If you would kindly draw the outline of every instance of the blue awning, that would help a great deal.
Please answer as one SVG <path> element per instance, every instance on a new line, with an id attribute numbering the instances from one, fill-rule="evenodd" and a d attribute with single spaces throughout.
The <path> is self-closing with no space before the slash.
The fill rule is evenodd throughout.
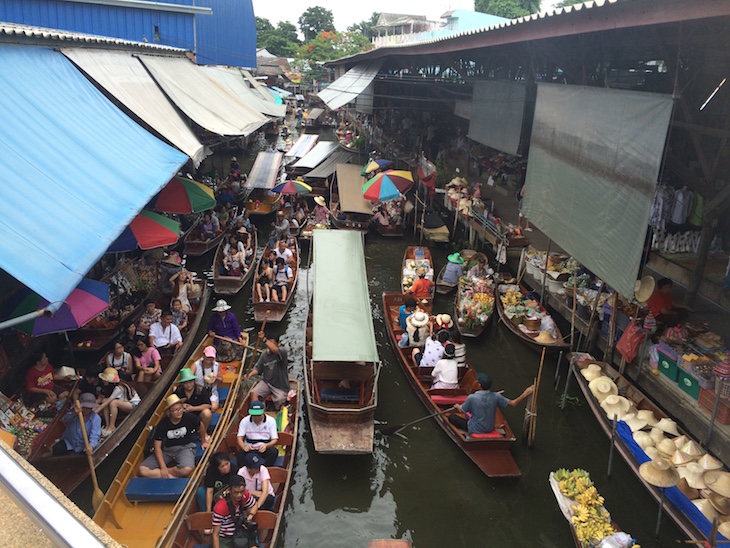
<path id="1" fill-rule="evenodd" d="M 0 45 L 0 109 L 3 113 L 0 136 L 0 267 L 52 303 L 65 299 L 88 271 L 143 207 L 171 178 L 188 159 L 185 155 L 154 137 L 125 115 L 100 93 L 61 53 L 42 47 Z"/>

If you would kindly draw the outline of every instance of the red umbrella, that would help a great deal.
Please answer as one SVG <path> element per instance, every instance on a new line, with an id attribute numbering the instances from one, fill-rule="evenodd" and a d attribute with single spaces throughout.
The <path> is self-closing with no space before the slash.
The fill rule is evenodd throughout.
<path id="1" fill-rule="evenodd" d="M 132 251 L 138 247 L 145 250 L 177 243 L 180 233 L 180 223 L 148 210 L 142 210 L 109 248 L 106 252 L 117 252 Z"/>

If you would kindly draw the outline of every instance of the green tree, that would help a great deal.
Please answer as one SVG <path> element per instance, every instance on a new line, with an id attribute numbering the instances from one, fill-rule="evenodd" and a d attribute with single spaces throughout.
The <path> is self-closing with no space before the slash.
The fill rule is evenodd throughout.
<path id="1" fill-rule="evenodd" d="M 367 39 L 372 39 L 375 33 L 374 28 L 377 23 L 380 13 L 373 12 L 371 16 L 370 20 L 364 20 L 349 27 L 346 29 L 350 32 L 359 32 L 363 34 Z"/>
<path id="2" fill-rule="evenodd" d="M 512 19 L 529 15 L 540 11 L 540 0 L 475 0 L 475 11 L 508 18 Z"/>
<path id="3" fill-rule="evenodd" d="M 562 0 L 562 1 L 554 5 L 555 8 L 571 6 L 577 4 L 583 3 L 583 2 L 587 0 Z"/>
<path id="4" fill-rule="evenodd" d="M 316 38 L 319 33 L 323 31 L 335 31 L 332 11 L 326 9 L 318 6 L 308 8 L 299 18 L 298 21 L 300 30 L 306 43 Z"/>
<path id="5" fill-rule="evenodd" d="M 304 79 L 308 81 L 321 80 L 328 69 L 322 66 L 324 62 L 366 51 L 372 48 L 370 41 L 362 34 L 358 32 L 350 32 L 338 33 L 334 31 L 321 31 L 313 40 L 300 46 L 296 59 L 292 66 L 302 74 Z"/>
<path id="6" fill-rule="evenodd" d="M 297 47 L 300 43 L 297 32 L 297 29 L 295 25 L 287 21 L 285 22 L 279 22 L 277 26 L 276 32 L 283 38 L 297 45 Z"/>
<path id="7" fill-rule="evenodd" d="M 297 34 L 296 26 L 288 22 L 279 22 L 275 28 L 268 19 L 256 17 L 257 39 L 257 48 L 265 48 L 271 53 L 279 57 L 291 57 L 295 55 L 300 44 Z"/>

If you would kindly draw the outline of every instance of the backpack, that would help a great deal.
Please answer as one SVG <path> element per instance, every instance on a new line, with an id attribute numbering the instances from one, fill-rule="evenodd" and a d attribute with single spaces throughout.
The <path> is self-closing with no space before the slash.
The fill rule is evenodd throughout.
<path id="1" fill-rule="evenodd" d="M 234 519 L 235 527 L 232 539 L 233 541 L 233 548 L 256 548 L 259 546 L 258 541 L 258 526 L 256 522 L 247 520 L 247 514 L 242 506 L 239 516 Z M 229 515 L 235 516 L 235 509 L 229 494 L 225 499 L 228 506 Z"/>
<path id="2" fill-rule="evenodd" d="M 156 432 L 157 425 L 151 426 L 151 428 L 145 443 L 144 450 L 144 457 L 150 456 L 153 452 L 154 446 L 154 439 Z"/>

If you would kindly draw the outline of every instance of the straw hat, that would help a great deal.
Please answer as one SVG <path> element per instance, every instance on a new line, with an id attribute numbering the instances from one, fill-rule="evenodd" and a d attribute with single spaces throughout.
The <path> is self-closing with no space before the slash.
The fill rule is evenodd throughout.
<path id="1" fill-rule="evenodd" d="M 672 464 L 676 466 L 682 466 L 687 464 L 693 461 L 693 457 L 681 450 L 677 450 L 674 454 L 671 459 Z"/>
<path id="2" fill-rule="evenodd" d="M 711 470 L 705 472 L 702 476 L 703 481 L 709 489 L 716 493 L 726 497 L 730 497 L 730 473 L 720 470 Z M 701 467 L 697 463 L 692 463 Z"/>
<path id="3" fill-rule="evenodd" d="M 326 202 L 323 196 L 316 196 L 314 199 L 315 203 L 316 203 L 321 206 L 326 206 Z"/>
<path id="4" fill-rule="evenodd" d="M 618 420 L 622 420 L 630 410 L 631 406 L 631 402 L 624 397 L 613 394 L 608 394 L 600 404 L 610 421 L 614 416 L 618 416 Z"/>
<path id="5" fill-rule="evenodd" d="M 580 372 L 586 380 L 591 381 L 601 375 L 602 375 L 602 369 L 596 364 L 591 363 L 586 367 L 580 370 Z"/>
<path id="6" fill-rule="evenodd" d="M 681 449 L 690 440 L 684 434 L 678 437 L 677 437 L 672 440 L 677 448 L 677 449 Z"/>
<path id="7" fill-rule="evenodd" d="M 711 502 L 707 499 L 701 499 L 697 500 L 693 500 L 692 502 L 710 522 L 712 522 L 719 517 L 718 511 L 712 506 Z"/>
<path id="8" fill-rule="evenodd" d="M 662 430 L 666 433 L 676 436 L 680 435 L 677 429 L 677 424 L 671 419 L 665 417 L 665 418 L 660 419 L 656 426 Z"/>
<path id="9" fill-rule="evenodd" d="M 674 444 L 669 439 L 665 438 L 659 443 L 655 446 L 662 456 L 668 459 L 672 457 L 676 451 Z"/>
<path id="10" fill-rule="evenodd" d="M 632 432 L 638 432 L 647 425 L 647 422 L 638 418 L 635 414 L 632 413 L 627 415 L 622 419 L 630 428 Z"/>
<path id="11" fill-rule="evenodd" d="M 645 448 L 644 451 L 649 458 L 653 460 L 657 458 L 662 458 L 656 447 L 652 446 Z"/>
<path id="12" fill-rule="evenodd" d="M 727 538 L 730 538 L 730 522 L 723 522 L 718 528 L 718 530 L 720 534 Z"/>
<path id="13" fill-rule="evenodd" d="M 687 480 L 688 484 L 695 489 L 705 489 L 707 486 L 703 479 L 704 469 L 695 462 L 691 462 L 682 467 L 683 475 Z"/>
<path id="14" fill-rule="evenodd" d="M 557 339 L 550 334 L 549 332 L 545 331 L 541 331 L 537 337 L 534 340 L 539 343 L 545 345 L 549 344 L 553 344 L 557 342 Z"/>
<path id="15" fill-rule="evenodd" d="M 601 403 L 609 394 L 618 395 L 618 389 L 614 382 L 606 376 L 602 376 L 595 379 L 589 383 L 589 388 L 596 399 Z"/>
<path id="16" fill-rule="evenodd" d="M 709 495 L 708 499 L 713 507 L 721 514 L 726 515 L 730 515 L 730 500 L 726 497 L 714 493 Z"/>
<path id="17" fill-rule="evenodd" d="M 638 431 L 633 434 L 633 438 L 636 443 L 644 450 L 654 445 L 653 441 L 647 432 L 642 431 Z"/>
<path id="18" fill-rule="evenodd" d="M 417 311 L 411 315 L 407 318 L 407 322 L 409 322 L 415 327 L 421 327 L 427 325 L 429 321 L 429 315 L 426 313 L 421 311 Z"/>
<path id="19" fill-rule="evenodd" d="M 636 282 L 634 295 L 636 299 L 639 303 L 645 303 L 651 296 L 654 291 L 655 287 L 655 279 L 651 276 L 644 276 L 641 280 Z"/>
<path id="20" fill-rule="evenodd" d="M 403 207 L 404 213 L 407 215 L 411 213 L 414 209 L 414 204 L 410 201 L 406 201 Z"/>
<path id="21" fill-rule="evenodd" d="M 655 445 L 658 445 L 662 440 L 667 439 L 665 436 L 663 431 L 658 428 L 654 427 L 653 427 L 650 432 L 650 436 L 651 436 L 653 440 Z"/>
<path id="22" fill-rule="evenodd" d="M 654 427 L 658 424 L 658 421 L 654 415 L 653 411 L 649 410 L 640 410 L 636 412 L 637 417 L 643 420 L 646 420 L 649 426 Z"/>
<path id="23" fill-rule="evenodd" d="M 689 499 L 692 500 L 698 499 L 700 496 L 699 490 L 690 487 L 688 483 L 686 478 L 682 477 L 676 487 Z"/>
<path id="24" fill-rule="evenodd" d="M 708 454 L 706 454 L 698 460 L 698 464 L 701 465 L 704 470 L 717 470 L 723 467 L 722 463 Z"/>
<path id="25" fill-rule="evenodd" d="M 452 263 L 459 264 L 463 264 L 464 260 L 458 252 L 453 253 L 447 256 L 447 260 Z"/>
<path id="26" fill-rule="evenodd" d="M 449 314 L 440 314 L 436 316 L 436 322 L 440 329 L 441 328 L 451 329 L 454 324 L 452 319 Z"/>
<path id="27" fill-rule="evenodd" d="M 692 439 L 681 448 L 681 451 L 685 453 L 689 456 L 695 461 L 707 453 L 700 447 L 698 443 L 693 440 Z"/>
<path id="28" fill-rule="evenodd" d="M 117 370 L 111 367 L 109 367 L 104 369 L 104 371 L 98 375 L 101 379 L 107 382 L 112 383 L 116 383 L 120 382 L 120 378 L 119 378 Z"/>
<path id="29" fill-rule="evenodd" d="M 216 302 L 216 306 L 212 309 L 212 311 L 217 312 L 222 312 L 231 309 L 231 306 L 223 299 L 221 299 Z"/>
<path id="30" fill-rule="evenodd" d="M 168 409 L 174 405 L 178 403 L 182 403 L 186 400 L 185 398 L 181 398 L 176 394 L 172 394 L 166 398 L 166 409 Z"/>
<path id="31" fill-rule="evenodd" d="M 642 464 L 639 469 L 639 473 L 642 478 L 650 484 L 657 487 L 671 487 L 676 485 L 680 479 L 679 475 L 675 468 L 665 459 L 659 458 Z"/>

